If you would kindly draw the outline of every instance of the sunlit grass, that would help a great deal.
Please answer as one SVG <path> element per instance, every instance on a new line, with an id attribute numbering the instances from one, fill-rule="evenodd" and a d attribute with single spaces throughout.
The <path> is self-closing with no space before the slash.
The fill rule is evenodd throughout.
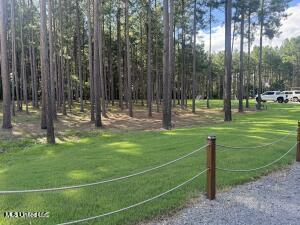
<path id="1" fill-rule="evenodd" d="M 295 129 L 299 118 L 299 106 L 292 104 L 275 104 L 270 104 L 268 111 L 235 114 L 234 122 L 179 129 L 168 131 L 134 132 L 122 133 L 95 132 L 91 134 L 83 131 L 75 140 L 67 139 L 54 146 L 38 143 L 34 144 L 34 141 L 25 139 L 17 144 L 13 141 L 0 143 L 1 148 L 10 149 L 0 155 L 0 190 L 12 190 L 56 187 L 80 184 L 113 178 L 137 172 L 173 160 L 206 144 L 207 135 L 213 134 L 217 135 L 217 142 L 224 145 L 239 146 L 255 146 L 272 142 Z M 138 177 L 99 186 L 53 193 L 40 193 L 0 196 L 0 211 L 50 211 L 49 219 L 17 220 L 0 218 L 0 224 L 34 224 L 49 225 L 97 215 L 121 208 L 144 200 L 167 190 L 190 178 L 205 168 L 206 155 L 204 151 L 173 165 Z M 204 190 L 205 184 L 205 176 L 201 176 L 198 180 L 167 196 L 146 205 L 96 221 L 86 224 L 134 224 L 183 206 L 190 198 L 199 196 Z M 217 166 L 235 169 L 239 168 L 246 169 L 261 166 L 270 162 L 284 154 L 296 141 L 295 133 L 285 140 L 273 146 L 257 150 L 237 151 L 225 151 L 221 148 L 217 148 Z M 229 174 L 221 172 L 217 173 L 218 190 L 248 181 L 293 162 L 295 157 L 294 152 L 276 165 L 258 172 Z M 222 101 L 212 101 L 212 107 L 222 108 Z M 206 103 L 202 101 L 198 103 L 202 105 Z"/>

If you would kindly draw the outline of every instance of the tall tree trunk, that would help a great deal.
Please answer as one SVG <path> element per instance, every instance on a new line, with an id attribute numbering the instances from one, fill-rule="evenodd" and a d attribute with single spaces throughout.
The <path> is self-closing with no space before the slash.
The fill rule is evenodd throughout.
<path id="1" fill-rule="evenodd" d="M 77 39 L 76 37 L 77 43 L 77 61 L 78 69 L 79 85 L 79 89 L 80 107 L 80 111 L 83 112 L 84 112 L 83 99 L 83 80 L 82 73 L 81 56 L 81 45 L 80 28 L 80 16 L 79 3 L 78 1 L 80 0 L 76 0 L 76 33 Z"/>
<path id="2" fill-rule="evenodd" d="M 156 82 L 156 111 L 158 114 L 160 110 L 161 96 L 161 91 L 160 93 L 161 88 L 160 87 L 161 79 L 159 71 L 159 49 L 158 51 L 159 46 L 158 42 L 159 36 L 159 28 L 156 27 L 155 30 L 155 64 Z M 155 0 L 155 11 L 157 7 L 157 0 Z"/>
<path id="3" fill-rule="evenodd" d="M 30 71 L 31 90 L 31 92 L 32 106 L 35 107 L 34 104 L 35 104 L 34 87 L 34 78 L 33 80 L 34 74 L 33 65 L 32 56 L 33 40 L 31 35 L 32 31 L 31 32 L 32 28 L 30 28 L 28 36 L 29 41 L 28 52 L 29 59 Z M 29 0 L 28 1 L 28 7 L 30 10 L 30 12 L 28 13 L 32 14 L 32 6 Z M 33 23 L 34 19 L 30 19 L 32 20 L 29 22 Z M 14 86 L 15 85 L 11 86 L 14 87 Z"/>
<path id="4" fill-rule="evenodd" d="M 94 76 L 94 80 L 95 100 L 95 126 L 97 127 L 101 127 L 102 125 L 101 110 L 100 88 L 100 73 L 99 68 L 100 70 L 99 64 L 100 60 L 99 53 L 99 26 L 99 4 L 102 8 L 102 0 L 98 1 L 99 0 L 94 0 L 94 70 L 93 68 Z"/>
<path id="5" fill-rule="evenodd" d="M 174 65 L 172 68 L 173 70 L 171 79 L 172 79 L 171 89 L 172 93 L 173 102 L 172 107 L 176 107 L 176 70 Z M 174 40 L 176 40 L 176 24 L 174 19 L 173 25 L 173 50 L 174 54 L 173 59 L 173 63 L 175 63 L 176 49 L 176 42 Z"/>
<path id="6" fill-rule="evenodd" d="M 63 71 L 62 74 L 62 85 L 61 83 L 62 87 L 62 109 L 63 115 L 67 116 L 65 115 L 67 115 L 66 102 L 66 98 L 65 83 L 65 75 L 64 77 L 65 69 L 65 62 L 64 57 L 61 57 L 61 70 Z"/>
<path id="7" fill-rule="evenodd" d="M 90 93 L 91 111 L 91 121 L 94 122 L 95 120 L 95 108 L 94 110 L 95 104 L 95 96 L 94 85 L 93 66 L 93 50 L 92 37 L 93 39 L 92 33 L 91 14 L 91 0 L 88 0 L 88 7 L 87 11 L 88 23 L 88 37 L 89 55 L 89 65 L 90 83 Z"/>
<path id="8" fill-rule="evenodd" d="M 49 0 L 49 14 L 48 12 L 49 18 L 49 22 L 48 20 L 49 26 L 48 24 L 49 30 L 49 44 L 50 62 L 50 68 L 51 86 L 51 98 L 50 100 L 52 105 L 53 113 L 53 119 L 56 120 L 57 120 L 56 104 L 55 95 L 55 81 L 56 73 L 55 75 L 54 65 L 56 62 L 54 54 L 53 32 L 53 0 Z"/>
<path id="9" fill-rule="evenodd" d="M 62 73 L 60 61 L 61 51 L 60 37 L 61 35 L 60 27 L 61 21 L 60 10 L 62 2 L 59 0 L 58 3 L 59 10 L 58 13 L 58 19 L 54 18 L 53 23 L 53 29 L 54 47 L 55 45 L 54 52 L 54 66 L 55 82 L 54 80 L 56 87 L 56 108 L 61 110 L 62 104 L 62 94 L 63 92 L 61 82 L 62 84 Z M 57 3 L 57 0 L 55 0 L 54 3 Z"/>
<path id="10" fill-rule="evenodd" d="M 54 144 L 55 142 L 54 130 L 53 121 L 53 117 L 52 113 L 53 113 L 51 101 L 51 86 L 49 70 L 48 46 L 47 35 L 47 29 L 46 0 L 40 0 L 40 36 L 41 52 L 40 50 L 41 58 L 41 64 L 42 78 L 44 81 L 44 86 L 43 90 L 45 97 L 46 105 L 45 103 L 47 115 L 46 117 L 47 125 L 47 139 L 48 143 Z"/>
<path id="11" fill-rule="evenodd" d="M 117 60 L 117 64 L 119 83 L 118 89 L 119 93 L 119 106 L 121 109 L 122 110 L 124 109 L 123 100 L 123 79 L 121 65 L 122 56 L 121 49 L 121 23 L 120 19 L 121 15 L 120 0 L 118 2 L 117 23 Z"/>
<path id="12" fill-rule="evenodd" d="M 261 108 L 261 103 L 262 85 L 262 63 L 263 45 L 263 37 L 264 19 L 264 0 L 261 0 L 261 14 L 259 19 L 260 21 L 260 40 L 259 53 L 259 57 L 258 74 L 259 77 L 258 82 L 258 104 L 257 109 L 260 110 Z"/>
<path id="13" fill-rule="evenodd" d="M 34 97 L 35 95 L 34 100 L 35 98 L 34 106 L 35 108 L 39 108 L 38 90 L 38 88 L 39 85 L 38 84 L 39 82 L 37 69 L 36 62 L 35 49 L 33 45 L 32 50 L 32 56 L 33 72 L 34 72 L 33 75 L 34 92 Z M 33 38 L 33 30 L 32 32 L 32 40 Z"/>
<path id="14" fill-rule="evenodd" d="M 115 82 L 113 70 L 113 66 L 112 49 L 112 19 L 110 14 L 109 21 L 109 38 L 108 55 L 108 63 L 109 77 L 111 82 L 110 85 L 110 89 L 111 89 L 110 93 L 110 97 L 112 105 L 113 107 L 115 104 L 115 99 L 114 82 Z"/>
<path id="15" fill-rule="evenodd" d="M 22 80 L 23 98 L 24 103 L 25 102 L 26 107 L 26 111 L 27 115 L 29 113 L 28 108 L 28 104 L 27 87 L 27 78 L 26 74 L 25 59 L 24 45 L 23 28 L 23 22 L 24 14 L 23 12 L 25 5 L 23 0 L 21 5 L 23 9 L 22 8 L 21 17 L 21 29 L 20 33 L 21 45 L 21 74 Z M 22 111 L 22 106 L 21 109 Z"/>
<path id="16" fill-rule="evenodd" d="M 35 106 L 35 102 L 34 87 L 34 77 L 33 79 L 34 75 L 33 63 L 32 54 L 32 44 L 30 44 L 28 50 L 29 60 L 30 64 L 30 68 L 31 82 L 31 88 L 32 104 L 34 108 Z"/>
<path id="17" fill-rule="evenodd" d="M 125 44 L 123 54 L 123 66 L 124 82 L 124 96 L 125 106 L 127 110 L 128 108 L 128 79 L 127 66 L 126 49 L 126 42 Z M 124 36 L 126 36 L 126 32 L 124 31 Z M 125 30 L 127 29 L 123 29 Z"/>
<path id="18" fill-rule="evenodd" d="M 121 109 L 122 110 L 124 109 L 123 100 L 123 79 L 121 65 L 122 57 L 121 40 L 121 15 L 120 0 L 118 2 L 117 23 L 117 39 L 118 47 L 117 45 L 118 51 L 117 60 L 118 66 L 117 64 L 118 69 L 119 85 L 119 106 Z"/>
<path id="19" fill-rule="evenodd" d="M 196 19 L 196 14 L 197 0 L 194 0 L 194 7 L 193 30 L 193 47 L 192 51 L 193 55 L 193 66 L 192 87 L 192 112 L 195 113 L 196 113 L 196 32 L 197 34 L 196 29 L 197 22 Z"/>
<path id="20" fill-rule="evenodd" d="M 248 47 L 248 51 L 247 72 L 247 77 L 246 94 L 246 107 L 247 109 L 250 108 L 249 99 L 250 80 L 251 73 L 250 71 L 251 67 L 250 63 L 251 57 L 251 11 L 249 8 L 248 15 Z"/>
<path id="21" fill-rule="evenodd" d="M 62 109 L 63 115 L 67 115 L 66 107 L 65 94 L 65 78 L 64 59 L 64 44 L 63 39 L 64 35 L 63 28 L 63 9 L 62 2 L 63 1 L 59 0 L 59 14 L 60 38 L 59 43 L 60 41 L 60 50 L 59 48 L 60 55 L 59 59 L 61 60 L 59 61 L 60 67 L 61 81 L 60 85 L 61 87 Z"/>
<path id="22" fill-rule="evenodd" d="M 174 66 L 175 65 L 174 40 L 173 34 L 174 28 L 174 0 L 170 0 L 169 3 L 170 10 L 169 13 L 169 70 L 168 89 L 168 102 L 167 100 L 168 108 L 168 119 L 170 127 L 171 130 L 172 126 L 171 121 L 172 99 L 172 78 L 173 80 L 175 76 L 174 73 L 175 73 Z"/>
<path id="23" fill-rule="evenodd" d="M 35 28 L 31 27 L 29 36 L 30 36 L 29 54 L 30 60 L 31 77 L 32 93 L 32 104 L 34 108 L 38 108 L 38 101 L 37 88 L 38 90 L 37 83 L 37 73 L 36 68 L 35 55 L 34 50 L 35 52 L 34 41 L 34 29 Z M 33 1 L 34 0 L 30 0 L 30 6 L 29 4 L 30 10 L 30 11 L 32 14 L 34 10 Z M 33 17 L 31 21 L 33 24 L 34 20 Z"/>
<path id="24" fill-rule="evenodd" d="M 163 0 L 163 13 L 164 35 L 164 42 L 163 63 L 163 118 L 162 122 L 163 128 L 168 130 L 172 128 L 171 120 L 170 107 L 169 107 L 171 99 L 170 96 L 170 89 L 169 84 L 171 79 L 170 78 L 170 61 L 169 63 L 170 57 L 170 23 L 169 2 L 168 0 Z M 172 1 L 170 5 L 174 2 L 171 0 Z M 173 14 L 173 10 L 171 13 Z"/>
<path id="25" fill-rule="evenodd" d="M 59 67 L 57 61 L 58 54 L 56 53 L 59 51 L 55 50 L 54 54 L 53 58 L 54 56 L 54 74 L 55 76 L 54 80 L 56 93 L 55 97 L 56 109 L 57 110 L 60 108 L 61 104 L 60 95 L 61 97 L 61 86 L 59 84 L 61 81 L 61 79 L 58 67 Z M 55 46 L 57 45 L 55 42 Z M 56 35 L 55 35 L 56 37 L 58 36 Z"/>
<path id="26" fill-rule="evenodd" d="M 210 3 L 209 10 L 209 69 L 208 73 L 209 73 L 207 89 L 207 108 L 210 108 L 210 100 L 212 96 L 212 6 Z"/>
<path id="27" fill-rule="evenodd" d="M 143 54 L 139 57 L 140 72 L 140 76 L 139 80 L 140 80 L 137 90 L 138 88 L 140 91 L 141 106 L 143 107 L 144 105 L 144 71 L 144 56 Z M 142 17 L 140 15 L 140 27 L 139 25 L 140 31 L 140 46 L 141 52 L 145 52 L 143 38 L 143 33 L 144 25 Z M 138 65 L 138 60 L 137 63 Z"/>
<path id="28" fill-rule="evenodd" d="M 106 77 L 103 64 L 104 60 L 103 48 L 103 44 L 105 40 L 104 36 L 103 35 L 104 32 L 103 27 L 104 22 L 103 19 L 102 5 L 102 1 L 98 4 L 100 4 L 99 17 L 99 58 L 100 82 L 101 96 L 102 102 L 101 100 L 102 110 L 102 115 L 105 117 L 107 117 L 106 106 Z"/>
<path id="29" fill-rule="evenodd" d="M 243 102 L 244 90 L 243 92 L 244 84 L 244 33 L 245 15 L 245 11 L 243 7 L 241 10 L 241 24 L 240 43 L 240 69 L 239 74 L 238 89 L 238 93 L 239 105 L 238 110 L 239 112 L 243 112 L 244 111 L 243 106 Z"/>
<path id="30" fill-rule="evenodd" d="M 70 60 L 68 59 L 66 59 L 66 71 L 67 87 L 68 103 L 69 112 L 71 112 L 72 107 L 72 103 L 73 95 L 71 88 L 71 83 L 70 66 Z M 67 52 L 69 55 L 69 51 L 67 46 Z"/>
<path id="31" fill-rule="evenodd" d="M 177 73 L 178 80 L 177 85 L 177 104 L 178 106 L 181 105 L 181 87 L 180 76 L 181 66 L 179 62 L 180 62 L 180 53 L 179 55 L 180 49 L 180 41 L 179 43 L 180 35 L 178 31 L 177 37 L 178 41 L 177 42 L 177 50 L 178 54 L 177 59 L 178 63 L 176 64 L 178 64 L 177 69 L 178 72 Z"/>
<path id="32" fill-rule="evenodd" d="M 13 25 L 14 29 L 12 29 L 12 42 L 14 42 L 12 46 L 15 50 L 13 50 L 12 54 L 12 56 L 16 59 L 12 61 L 13 65 L 12 65 L 14 72 L 13 70 L 14 80 L 13 91 L 15 87 L 15 89 L 17 104 L 17 110 L 20 111 L 21 104 L 20 97 L 20 84 L 18 72 L 17 68 L 17 64 L 16 45 L 16 26 L 15 24 L 16 20 L 15 11 L 16 9 L 15 0 L 13 0 L 12 3 L 11 9 L 12 11 L 12 27 Z M 13 108 L 15 108 L 15 104 L 13 101 Z M 14 111 L 16 110 L 14 109 L 13 109 Z M 15 114 L 15 112 L 12 113 Z M 14 102 L 14 99 L 13 100 Z"/>
<path id="33" fill-rule="evenodd" d="M 128 0 L 125 0 L 125 24 L 126 42 L 126 49 L 127 67 L 127 74 L 128 92 L 128 104 L 129 116 L 132 117 L 133 117 L 133 111 L 132 94 L 132 90 L 131 71 L 131 58 L 130 49 L 129 30 L 129 4 Z"/>
<path id="34" fill-rule="evenodd" d="M 225 5 L 225 57 L 225 81 L 224 102 L 224 108 L 225 116 L 224 120 L 227 121 L 232 121 L 231 100 L 231 96 L 232 76 L 232 60 L 231 39 L 231 31 L 232 11 L 232 0 L 226 0 Z"/>
<path id="35" fill-rule="evenodd" d="M 15 116 L 15 83 L 17 75 L 17 67 L 16 47 L 16 36 L 15 17 L 15 0 L 11 0 L 11 26 L 12 44 L 12 115 Z"/>
<path id="36" fill-rule="evenodd" d="M 102 55 L 103 75 L 103 87 L 104 93 L 102 94 L 103 96 L 104 102 L 102 102 L 102 105 L 104 105 L 102 112 L 103 116 L 107 117 L 106 110 L 106 109 L 108 105 L 108 99 L 107 90 L 108 84 L 107 86 L 108 78 L 107 72 L 106 59 L 106 52 L 107 52 L 106 48 L 106 44 L 104 28 L 104 16 L 103 19 L 103 26 L 102 30 L 103 36 L 102 40 L 103 40 L 102 50 L 103 54 Z"/>
<path id="37" fill-rule="evenodd" d="M 22 111 L 22 69 L 21 67 L 21 72 L 20 70 L 18 74 L 18 70 L 16 74 L 17 75 L 16 80 L 16 87 L 17 103 L 17 111 Z M 21 26 L 21 31 L 22 29 L 22 24 Z M 19 60 L 18 64 L 20 62 Z"/>
<path id="38" fill-rule="evenodd" d="M 2 79 L 3 99 L 3 123 L 2 125 L 3 129 L 10 129 L 12 128 L 11 117 L 11 94 L 9 77 L 8 68 L 7 46 L 7 44 L 6 17 L 6 0 L 1 0 L 0 3 L 0 37 L 1 59 L 1 75 Z"/>
<path id="39" fill-rule="evenodd" d="M 185 23 L 184 19 L 185 13 L 185 0 L 182 0 L 182 7 L 181 11 L 182 15 L 181 21 L 182 31 L 182 44 L 181 66 L 181 109 L 184 109 L 185 107 L 185 71 Z"/>
<path id="40" fill-rule="evenodd" d="M 148 44 L 147 63 L 147 99 L 148 113 L 148 117 L 152 117 L 152 95 L 153 97 L 152 88 L 152 12 L 151 7 L 152 1 L 150 0 L 148 0 L 148 19 L 147 17 L 148 23 Z"/>

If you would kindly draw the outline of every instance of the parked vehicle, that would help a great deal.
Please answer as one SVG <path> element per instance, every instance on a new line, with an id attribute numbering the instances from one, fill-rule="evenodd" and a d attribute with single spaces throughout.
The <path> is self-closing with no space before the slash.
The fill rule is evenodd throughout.
<path id="1" fill-rule="evenodd" d="M 298 90 L 294 91 L 284 91 L 284 94 L 288 96 L 289 101 L 298 102 L 300 101 L 300 91 L 296 91 Z"/>
<path id="2" fill-rule="evenodd" d="M 285 103 L 289 102 L 289 98 L 288 98 L 289 96 L 282 92 L 278 91 L 268 91 L 264 93 L 261 96 L 261 101 L 264 102 L 271 101 L 281 103 Z M 259 99 L 258 98 L 258 94 L 256 97 L 256 98 L 257 103 Z"/>

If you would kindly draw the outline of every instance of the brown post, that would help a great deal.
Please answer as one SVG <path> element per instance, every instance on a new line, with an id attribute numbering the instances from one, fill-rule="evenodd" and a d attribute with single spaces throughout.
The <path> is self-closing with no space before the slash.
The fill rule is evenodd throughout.
<path id="1" fill-rule="evenodd" d="M 298 162 L 300 162 L 300 121 L 298 121 L 297 137 L 297 145 L 296 160 Z"/>
<path id="2" fill-rule="evenodd" d="M 216 191 L 216 177 L 215 179 L 216 173 L 216 136 L 209 136 L 208 138 L 207 157 L 207 173 L 206 190 L 207 196 L 209 200 L 213 200 L 215 199 Z"/>

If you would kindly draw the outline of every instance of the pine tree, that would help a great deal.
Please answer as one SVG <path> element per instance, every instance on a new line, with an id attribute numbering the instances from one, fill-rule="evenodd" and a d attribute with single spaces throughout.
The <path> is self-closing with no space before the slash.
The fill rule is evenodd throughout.
<path id="1" fill-rule="evenodd" d="M 7 42 L 6 37 L 7 39 L 6 22 L 6 0 L 1 0 L 0 3 L 0 37 L 1 59 L 1 75 L 2 79 L 3 97 L 3 126 L 2 124 L 3 129 L 10 129 L 12 128 L 11 117 L 11 96 L 10 83 L 10 79 L 8 71 L 8 67 L 7 46 Z"/>
<path id="2" fill-rule="evenodd" d="M 45 85 L 43 90 L 45 98 L 46 117 L 47 135 L 47 139 L 48 143 L 54 144 L 55 142 L 54 130 L 53 121 L 53 113 L 51 101 L 51 78 L 49 72 L 49 65 L 48 50 L 47 29 L 47 22 L 46 5 L 46 1 L 44 0 L 40 0 L 40 38 L 41 48 L 40 52 L 41 62 L 41 68 L 42 78 L 44 81 L 44 85 Z"/>

